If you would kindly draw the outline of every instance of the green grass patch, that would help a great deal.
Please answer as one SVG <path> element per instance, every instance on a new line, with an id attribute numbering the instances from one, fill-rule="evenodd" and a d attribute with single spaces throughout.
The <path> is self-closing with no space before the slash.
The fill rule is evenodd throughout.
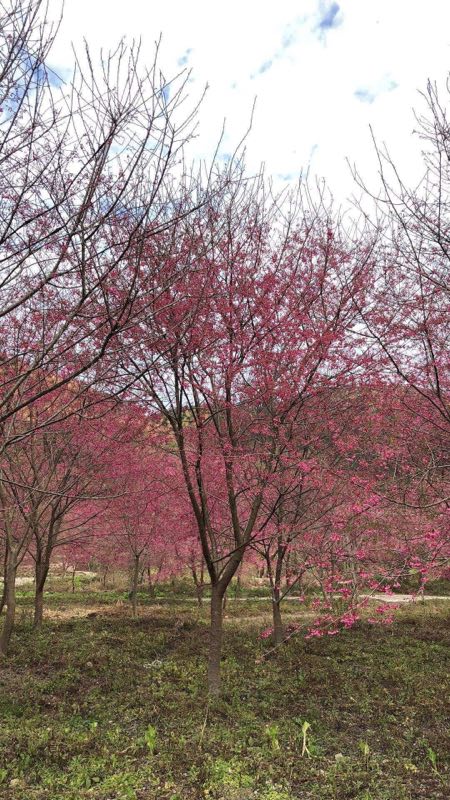
<path id="1" fill-rule="evenodd" d="M 207 607 L 200 610 L 186 600 L 145 607 L 139 620 L 131 620 L 127 604 L 119 605 L 116 593 L 95 597 L 96 616 L 49 621 L 37 635 L 25 619 L 14 635 L 11 656 L 0 672 L 0 798 L 16 800 L 372 800 L 446 800 L 449 796 L 449 617 L 445 604 L 402 609 L 393 627 L 373 627 L 363 623 L 338 637 L 318 640 L 295 638 L 268 659 L 263 658 L 269 646 L 258 634 L 270 621 L 270 603 L 228 603 L 223 664 L 223 694 L 219 700 L 209 701 L 205 689 L 208 618 Z M 51 606 L 70 608 L 67 593 L 51 598 Z M 89 593 L 75 595 L 81 607 L 87 609 Z M 285 605 L 288 616 L 300 611 L 293 603 Z"/>

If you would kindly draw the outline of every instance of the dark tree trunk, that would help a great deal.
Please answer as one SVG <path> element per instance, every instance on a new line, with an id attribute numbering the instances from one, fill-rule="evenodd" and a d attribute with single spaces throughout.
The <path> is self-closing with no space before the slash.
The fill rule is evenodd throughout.
<path id="1" fill-rule="evenodd" d="M 210 633 L 209 649 L 208 672 L 208 690 L 211 695 L 216 696 L 220 694 L 221 683 L 220 666 L 223 632 L 223 602 L 224 590 L 216 585 L 212 585 L 211 604 Z"/>
<path id="2" fill-rule="evenodd" d="M 200 567 L 200 575 L 198 575 L 196 567 L 194 562 L 191 563 L 191 571 L 193 579 L 195 586 L 196 593 L 198 606 L 201 607 L 203 602 L 203 598 L 205 585 L 204 580 L 204 565 L 203 560 Z"/>
<path id="3" fill-rule="evenodd" d="M 34 615 L 33 626 L 36 630 L 42 627 L 43 619 L 43 609 L 44 605 L 43 596 L 43 588 L 36 587 L 34 603 Z"/>
<path id="4" fill-rule="evenodd" d="M 2 590 L 0 600 L 0 614 L 1 614 L 5 605 L 6 601 L 6 574 L 8 554 L 8 548 L 5 542 L 5 549 L 3 569 L 3 579 Z"/>
<path id="5" fill-rule="evenodd" d="M 220 668 L 223 633 L 223 617 L 224 601 L 228 587 L 240 564 L 242 557 L 242 553 L 235 553 L 233 558 L 229 562 L 226 569 L 222 573 L 220 579 L 214 576 L 212 569 L 209 571 L 211 582 L 210 627 L 209 655 L 208 664 L 208 690 L 210 695 L 219 697 L 221 688 L 221 681 Z"/>
<path id="6" fill-rule="evenodd" d="M 237 571 L 236 580 L 235 594 L 235 598 L 237 598 L 241 595 L 242 587 L 242 582 L 241 575 L 243 563 L 241 560 L 241 563 Z"/>
<path id="7" fill-rule="evenodd" d="M 278 645 L 282 643 L 284 639 L 284 627 L 282 621 L 280 605 L 280 600 L 274 597 L 272 601 L 273 621 L 273 640 L 275 645 Z"/>
<path id="8" fill-rule="evenodd" d="M 33 628 L 41 628 L 43 621 L 44 593 L 44 589 L 49 569 L 49 563 L 42 559 L 42 557 L 37 555 L 35 569 L 35 588 L 34 611 L 34 615 Z"/>
<path id="9" fill-rule="evenodd" d="M 132 606 L 132 614 L 135 619 L 137 616 L 137 597 L 139 578 L 140 557 L 139 554 L 135 554 L 134 559 L 132 577 L 132 585 L 130 595 Z"/>
<path id="10" fill-rule="evenodd" d="M 4 578 L 6 591 L 5 602 L 6 610 L 4 618 L 3 627 L 0 636 L 0 658 L 7 656 L 11 637 L 14 626 L 16 605 L 16 583 L 17 561 L 15 553 L 9 551 Z"/>
<path id="11" fill-rule="evenodd" d="M 289 590 L 291 583 L 291 573 L 290 569 L 291 555 L 290 549 L 287 553 L 285 561 L 285 585 L 287 590 Z"/>
<path id="12" fill-rule="evenodd" d="M 275 573 L 268 549 L 265 554 L 267 571 L 271 587 L 272 603 L 273 627 L 273 633 L 272 638 L 275 645 L 280 645 L 284 639 L 284 628 L 281 615 L 281 591 L 280 589 L 282 578 L 284 560 L 286 553 L 286 548 L 281 536 L 278 536 L 275 565 Z"/>
<path id="13" fill-rule="evenodd" d="M 203 603 L 204 585 L 200 582 L 196 584 L 197 605 L 198 603 L 199 608 L 201 608 Z"/>
<path id="14" fill-rule="evenodd" d="M 6 583 L 5 576 L 3 580 L 1 595 L 0 600 L 0 616 L 6 603 Z"/>
<path id="15" fill-rule="evenodd" d="M 107 567 L 103 570 L 102 579 L 102 588 L 105 589 L 106 587 L 106 582 L 109 570 L 109 567 Z"/>

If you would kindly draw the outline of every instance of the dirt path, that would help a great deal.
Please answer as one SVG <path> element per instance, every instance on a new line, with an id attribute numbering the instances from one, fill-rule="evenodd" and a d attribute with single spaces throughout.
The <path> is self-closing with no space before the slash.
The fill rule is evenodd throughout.
<path id="1" fill-rule="evenodd" d="M 370 599 L 377 602 L 402 603 L 400 604 L 427 601 L 450 601 L 450 596 L 424 595 L 394 594 L 376 593 L 374 594 L 363 594 L 359 596 L 363 599 Z M 270 597 L 240 597 L 238 598 L 230 598 L 231 603 L 235 600 L 249 602 L 270 602 Z M 292 601 L 298 601 L 298 597 L 294 596 L 288 596 L 282 600 L 283 602 Z"/>
<path id="2" fill-rule="evenodd" d="M 398 594 L 390 594 L 378 593 L 371 595 L 362 595 L 362 597 L 372 599 L 378 601 L 382 601 L 390 603 L 415 603 L 425 601 L 450 601 L 450 596 L 420 595 Z"/>
<path id="3" fill-rule="evenodd" d="M 58 608 L 46 607 L 45 612 L 46 619 L 63 621 L 68 620 L 101 617 L 121 617 L 125 614 L 130 613 L 130 608 L 127 603 L 120 601 L 112 604 L 72 605 Z M 270 617 L 270 598 L 260 597 L 241 597 L 228 600 L 232 608 L 235 600 L 243 602 L 267 603 L 268 607 L 266 612 L 242 616 L 229 614 L 225 610 L 224 619 L 225 624 L 232 624 L 245 622 L 266 623 Z M 416 604 L 425 601 L 450 601 L 450 596 L 440 596 L 432 595 L 418 596 L 405 594 L 389 595 L 379 593 L 371 595 L 362 595 L 362 597 L 378 603 L 382 602 L 403 605 L 412 603 Z M 156 612 L 166 610 L 169 603 L 173 604 L 173 600 L 165 598 L 159 598 L 156 602 L 140 606 L 138 618 L 143 619 L 151 616 Z M 305 619 L 313 617 L 314 613 L 299 603 L 298 613 L 288 615 L 288 619 Z M 197 601 L 193 598 L 183 598 L 179 602 L 196 605 Z M 287 597 L 284 601 L 299 602 L 297 597 Z M 205 597 L 204 608 L 208 609 L 207 599 Z M 29 609 L 24 610 L 25 614 L 29 613 Z"/>

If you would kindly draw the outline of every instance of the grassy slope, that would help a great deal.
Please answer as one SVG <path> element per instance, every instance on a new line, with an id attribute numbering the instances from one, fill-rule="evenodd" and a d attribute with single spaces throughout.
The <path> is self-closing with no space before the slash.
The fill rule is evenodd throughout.
<path id="1" fill-rule="evenodd" d="M 448 758 L 450 750 L 448 707 L 449 688 L 449 629 L 448 604 L 403 609 L 392 628 L 362 626 L 338 637 L 306 641 L 296 637 L 268 661 L 257 662 L 269 645 L 258 634 L 269 620 L 267 603 L 228 603 L 224 669 L 224 690 L 222 699 L 209 705 L 204 690 L 207 638 L 207 608 L 199 612 L 190 604 L 144 607 L 142 620 L 130 621 L 126 607 L 113 605 L 114 596 L 97 616 L 47 622 L 44 631 L 36 637 L 25 620 L 14 639 L 11 660 L 0 672 L 0 797 L 21 800 L 200 800 L 204 798 L 279 800 L 376 800 L 447 799 L 450 795 Z M 55 596 L 52 603 L 69 610 L 75 598 Z M 306 741 L 310 754 L 301 755 L 303 722 L 310 722 Z M 245 623 L 237 623 L 238 615 L 245 617 Z M 299 613 L 290 607 L 287 614 Z"/>

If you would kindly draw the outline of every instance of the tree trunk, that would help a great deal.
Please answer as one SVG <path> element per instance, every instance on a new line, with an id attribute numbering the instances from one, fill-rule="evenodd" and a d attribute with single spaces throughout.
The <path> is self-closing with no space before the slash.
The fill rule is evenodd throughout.
<path id="1" fill-rule="evenodd" d="M 106 582 L 109 569 L 109 567 L 105 567 L 107 568 L 104 568 L 102 576 L 102 586 L 104 590 L 106 587 Z"/>
<path id="2" fill-rule="evenodd" d="M 75 593 L 75 576 L 76 570 L 74 567 L 72 570 L 72 593 Z"/>
<path id="3" fill-rule="evenodd" d="M 220 666 L 223 631 L 223 611 L 222 607 L 224 592 L 216 585 L 212 585 L 211 604 L 210 634 L 209 649 L 208 672 L 208 690 L 210 695 L 217 696 L 220 694 L 221 681 L 220 670 Z"/>
<path id="4" fill-rule="evenodd" d="M 204 587 L 202 583 L 198 582 L 196 585 L 197 605 L 198 603 L 199 608 L 201 608 L 203 603 L 203 595 Z"/>
<path id="5" fill-rule="evenodd" d="M 7 657 L 12 632 L 14 627 L 16 603 L 16 583 L 17 561 L 16 554 L 9 552 L 4 578 L 6 591 L 5 602 L 6 600 L 6 611 L 2 630 L 0 636 L 0 658 Z"/>
<path id="6" fill-rule="evenodd" d="M 242 589 L 242 581 L 241 576 L 243 564 L 243 560 L 240 564 L 236 574 L 236 578 L 235 597 L 236 598 L 240 597 Z"/>
<path id="7" fill-rule="evenodd" d="M 193 579 L 195 587 L 197 599 L 198 606 L 202 607 L 204 588 L 204 572 L 203 561 L 200 568 L 200 577 L 197 573 L 195 563 L 191 563 L 191 572 Z"/>
<path id="8" fill-rule="evenodd" d="M 4 576 L 3 580 L 2 589 L 0 600 L 0 615 L 1 615 L 6 603 L 6 581 Z"/>
<path id="9" fill-rule="evenodd" d="M 8 547 L 5 543 L 5 549 L 3 569 L 3 579 L 2 590 L 0 600 L 0 616 L 6 603 L 6 574 L 8 554 Z"/>
<path id="10" fill-rule="evenodd" d="M 281 615 L 280 602 L 279 598 L 273 597 L 272 601 L 273 621 L 273 640 L 275 645 L 279 645 L 283 642 L 284 638 L 284 628 Z"/>
<path id="11" fill-rule="evenodd" d="M 154 584 L 152 580 L 151 569 L 151 567 L 147 567 L 147 575 L 148 589 L 148 593 L 151 598 L 155 598 L 156 595 L 155 588 Z"/>
<path id="12" fill-rule="evenodd" d="M 35 588 L 34 611 L 34 617 L 33 626 L 36 630 L 42 626 L 43 618 L 44 596 L 43 598 L 45 584 L 49 569 L 49 564 L 42 560 L 37 558 L 35 569 Z"/>
<path id="13" fill-rule="evenodd" d="M 290 566 L 291 558 L 291 554 L 290 550 L 289 550 L 286 555 L 285 564 L 285 587 L 287 591 L 290 589 L 291 581 L 291 575 Z"/>
<path id="14" fill-rule="evenodd" d="M 34 615 L 33 626 L 36 630 L 42 627 L 43 619 L 43 587 L 41 588 L 36 586 L 35 596 L 34 603 Z"/>
<path id="15" fill-rule="evenodd" d="M 137 616 L 137 595 L 139 578 L 139 574 L 140 558 L 139 554 L 134 554 L 134 561 L 132 577 L 131 599 L 132 605 L 132 615 L 135 619 Z"/>

